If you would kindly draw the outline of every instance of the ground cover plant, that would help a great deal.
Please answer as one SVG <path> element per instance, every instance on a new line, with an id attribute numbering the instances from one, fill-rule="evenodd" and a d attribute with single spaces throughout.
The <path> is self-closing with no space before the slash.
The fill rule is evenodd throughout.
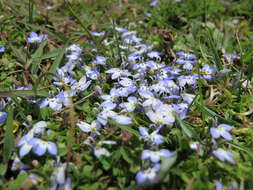
<path id="1" fill-rule="evenodd" d="M 253 188 L 253 126 L 252 47 L 253 43 L 252 26 L 252 16 L 253 6 L 250 0 L 136 0 L 54 0 L 50 1 L 28 0 L 0 0 L 0 152 L 0 189 L 38 189 L 67 190 L 74 189 L 87 190 L 106 189 L 110 190 L 123 189 L 177 189 L 193 190 L 212 189 L 245 190 Z"/>

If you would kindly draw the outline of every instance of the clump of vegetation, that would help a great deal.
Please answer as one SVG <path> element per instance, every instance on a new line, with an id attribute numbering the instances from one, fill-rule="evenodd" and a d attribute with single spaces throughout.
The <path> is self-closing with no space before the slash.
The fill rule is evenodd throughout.
<path id="1" fill-rule="evenodd" d="M 233 190 L 252 189 L 253 183 L 250 174 L 253 170 L 253 144 L 252 115 L 253 111 L 252 62 L 252 32 L 250 15 L 253 8 L 248 0 L 239 3 L 234 0 L 196 0 L 157 0 L 149 1 L 117 0 L 35 1 L 4 1 L 0 1 L 0 121 L 1 143 L 0 185 L 5 189 L 90 189 L 165 189 L 226 189 Z"/>

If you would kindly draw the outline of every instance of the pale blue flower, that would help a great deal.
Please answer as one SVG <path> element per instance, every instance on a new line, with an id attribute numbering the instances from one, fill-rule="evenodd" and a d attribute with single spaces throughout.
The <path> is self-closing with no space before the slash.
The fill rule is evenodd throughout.
<path id="1" fill-rule="evenodd" d="M 117 79 L 122 76 L 131 76 L 131 73 L 127 70 L 122 70 L 118 68 L 112 68 L 108 70 L 104 73 L 108 73 L 113 75 L 110 77 L 114 80 L 115 79 Z"/>
<path id="2" fill-rule="evenodd" d="M 105 31 L 100 31 L 102 32 L 91 32 L 92 35 L 98 37 L 105 35 Z"/>
<path id="3" fill-rule="evenodd" d="M 127 98 L 128 102 L 121 103 L 119 106 L 124 109 L 122 110 L 120 111 L 122 112 L 131 112 L 135 110 L 135 109 L 138 105 L 139 104 L 137 98 L 132 96 L 131 96 Z"/>
<path id="4" fill-rule="evenodd" d="M 66 48 L 66 50 L 71 52 L 72 54 L 73 52 L 77 54 L 81 54 L 82 50 L 82 49 L 79 45 L 73 44 L 71 45 L 70 46 Z"/>
<path id="5" fill-rule="evenodd" d="M 197 59 L 197 56 L 195 54 L 187 53 L 186 53 L 182 51 L 178 52 L 176 54 L 185 59 Z"/>
<path id="6" fill-rule="evenodd" d="M 92 64 L 102 65 L 106 65 L 106 61 L 108 58 L 101 56 L 96 56 L 96 60 L 92 62 L 94 63 Z"/>
<path id="7" fill-rule="evenodd" d="M 95 120 L 96 121 L 94 121 L 90 124 L 89 124 L 85 122 L 81 121 L 78 124 L 77 122 L 77 126 L 84 132 L 87 133 L 91 132 L 92 136 L 101 134 L 99 132 L 99 131 L 101 127 L 100 123 L 99 122 Z"/>
<path id="8" fill-rule="evenodd" d="M 168 125 L 173 124 L 175 120 L 175 117 L 174 112 L 175 112 L 174 108 L 170 105 L 166 104 L 163 104 L 159 106 L 154 110 L 149 108 L 145 108 L 145 113 L 148 117 L 153 123 L 163 125 L 163 124 Z"/>
<path id="9" fill-rule="evenodd" d="M 171 156 L 172 156 L 172 154 L 169 150 L 163 149 L 155 151 L 149 150 L 143 150 L 142 155 L 142 160 L 149 160 L 153 162 L 154 163 L 156 163 L 160 161 L 161 157 L 163 157 L 167 158 Z"/>
<path id="10" fill-rule="evenodd" d="M 7 113 L 5 112 L 0 112 L 0 123 L 6 122 L 5 121 L 7 118 Z"/>
<path id="11" fill-rule="evenodd" d="M 30 32 L 29 35 L 29 37 L 27 39 L 28 43 L 40 43 L 47 38 L 47 35 L 41 34 L 38 35 L 38 34 L 34 32 Z"/>
<path id="12" fill-rule="evenodd" d="M 85 76 L 83 76 L 79 81 L 74 83 L 71 87 L 71 90 L 75 92 L 79 92 L 83 91 L 87 89 L 91 83 L 91 81 L 87 81 Z"/>
<path id="13" fill-rule="evenodd" d="M 156 181 L 157 173 L 160 169 L 160 164 L 155 164 L 153 167 L 145 169 L 146 170 L 140 171 L 138 172 L 136 176 L 136 180 L 138 184 L 142 184 L 148 182 L 154 183 Z"/>
<path id="14" fill-rule="evenodd" d="M 233 160 L 233 155 L 232 153 L 221 148 L 217 148 L 219 149 L 215 150 L 212 152 L 216 158 L 217 157 L 220 161 L 223 161 L 221 162 L 227 161 L 233 164 L 235 163 L 234 158 Z"/>
<path id="15" fill-rule="evenodd" d="M 5 51 L 5 47 L 2 45 L 0 45 L 0 53 L 3 53 Z"/>
<path id="16" fill-rule="evenodd" d="M 139 131 L 141 135 L 140 139 L 143 139 L 145 141 L 149 142 L 149 143 L 158 145 L 164 142 L 164 137 L 159 134 L 157 133 L 159 133 L 159 129 L 158 129 L 154 131 L 150 134 L 149 134 L 147 129 L 143 127 L 139 127 Z"/>
<path id="17" fill-rule="evenodd" d="M 229 125 L 225 124 L 221 124 L 216 127 L 212 127 L 210 128 L 210 132 L 213 138 L 217 139 L 218 138 L 222 137 L 229 141 L 233 140 L 232 139 L 232 137 L 230 133 L 228 132 L 230 131 L 234 128 L 233 127 Z"/>
<path id="18" fill-rule="evenodd" d="M 57 155 L 57 148 L 56 144 L 50 141 L 45 141 L 38 138 L 34 138 L 30 140 L 30 144 L 32 145 L 32 149 L 35 154 L 39 156 L 41 156 L 45 154 L 47 152 L 52 155 L 54 156 Z"/>
<path id="19" fill-rule="evenodd" d="M 155 58 L 155 59 L 160 61 L 161 60 L 160 53 L 155 51 L 151 51 L 153 52 L 150 52 L 146 55 L 150 58 Z"/>

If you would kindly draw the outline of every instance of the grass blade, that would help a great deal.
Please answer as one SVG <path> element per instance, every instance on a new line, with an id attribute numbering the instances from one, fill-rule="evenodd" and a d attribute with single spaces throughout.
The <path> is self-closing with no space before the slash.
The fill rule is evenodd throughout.
<path id="1" fill-rule="evenodd" d="M 7 97 L 24 97 L 35 96 L 39 96 L 48 97 L 49 95 L 48 91 L 44 90 L 37 90 L 36 92 L 33 90 L 14 90 L 10 91 L 0 91 L 0 98 Z"/>
<path id="2" fill-rule="evenodd" d="M 10 157 L 12 153 L 14 143 L 13 126 L 13 110 L 11 107 L 8 111 L 6 129 L 5 138 L 4 136 L 4 141 L 3 154 L 4 162 L 8 162 Z"/>
<path id="3" fill-rule="evenodd" d="M 41 58 L 43 54 L 43 50 L 47 43 L 47 40 L 44 40 L 40 45 L 36 51 L 32 56 L 32 63 L 31 72 L 33 75 L 37 73 L 39 68 L 39 66 L 42 60 Z"/>
<path id="4" fill-rule="evenodd" d="M 228 119 L 224 118 L 208 108 L 200 103 L 200 102 L 196 100 L 195 103 L 200 110 L 204 113 L 208 114 L 210 116 L 215 117 L 221 120 L 222 121 L 232 125 L 239 126 L 243 125 L 242 124 L 238 122 L 231 119 Z"/>
<path id="5" fill-rule="evenodd" d="M 176 120 L 181 128 L 182 128 L 183 132 L 190 138 L 193 138 L 191 137 L 195 136 L 193 130 L 192 132 L 191 126 L 190 126 L 182 120 L 177 116 L 176 115 Z"/>

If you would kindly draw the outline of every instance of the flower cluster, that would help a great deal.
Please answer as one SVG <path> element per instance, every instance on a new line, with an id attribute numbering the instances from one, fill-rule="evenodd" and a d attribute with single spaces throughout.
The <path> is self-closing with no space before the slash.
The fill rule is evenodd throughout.
<path id="1" fill-rule="evenodd" d="M 41 156 L 48 152 L 49 154 L 54 156 L 57 155 L 57 147 L 55 143 L 50 141 L 42 140 L 44 139 L 39 138 L 39 136 L 41 136 L 45 138 L 50 132 L 50 130 L 48 131 L 46 131 L 47 123 L 43 121 L 40 121 L 32 126 L 32 127 L 28 132 L 27 134 L 22 137 L 19 141 L 17 146 L 20 147 L 19 154 L 20 157 L 22 158 L 32 150 L 34 154 L 38 155 L 36 156 Z M 48 134 L 43 134 L 46 132 Z"/>

